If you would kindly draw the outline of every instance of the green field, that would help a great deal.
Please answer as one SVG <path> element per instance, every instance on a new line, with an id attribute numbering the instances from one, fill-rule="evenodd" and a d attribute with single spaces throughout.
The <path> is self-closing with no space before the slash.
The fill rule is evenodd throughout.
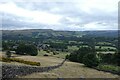
<path id="1" fill-rule="evenodd" d="M 116 50 L 116 48 L 115 47 L 105 46 L 101 46 L 101 49 L 109 49 L 107 48 Z M 100 46 L 95 46 L 96 49 L 99 49 Z"/>

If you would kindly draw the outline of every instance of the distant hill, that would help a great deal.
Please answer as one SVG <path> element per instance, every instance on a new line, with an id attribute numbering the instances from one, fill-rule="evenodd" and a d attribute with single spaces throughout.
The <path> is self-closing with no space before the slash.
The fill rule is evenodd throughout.
<path id="1" fill-rule="evenodd" d="M 85 31 L 85 34 L 88 36 L 101 37 L 118 37 L 118 30 L 106 30 L 104 31 Z"/>
<path id="2" fill-rule="evenodd" d="M 2 35 L 3 39 L 10 38 L 20 37 L 24 37 L 28 38 L 26 37 L 33 38 L 46 37 L 50 37 L 48 38 L 53 37 L 82 37 L 83 35 L 86 36 L 102 37 L 117 37 L 118 35 L 118 31 L 116 30 L 112 30 L 108 31 L 110 30 L 104 31 L 57 31 L 49 29 L 28 29 L 24 30 L 2 30 Z"/>

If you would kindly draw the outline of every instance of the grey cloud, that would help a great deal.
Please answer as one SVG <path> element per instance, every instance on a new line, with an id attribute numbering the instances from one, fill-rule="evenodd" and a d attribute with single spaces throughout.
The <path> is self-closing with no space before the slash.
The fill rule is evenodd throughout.
<path id="1" fill-rule="evenodd" d="M 91 14 L 90 14 L 79 9 L 75 6 L 75 3 L 71 2 L 30 2 L 26 1 L 28 2 L 16 2 L 17 6 L 27 9 L 32 10 L 37 10 L 46 11 L 50 13 L 57 14 L 59 14 L 63 16 L 63 17 L 60 21 L 60 23 L 63 25 L 50 25 L 37 24 L 25 22 L 23 21 L 24 22 L 19 21 L 20 19 L 23 20 L 25 19 L 17 16 L 11 15 L 13 16 L 6 14 L 9 16 L 4 16 L 3 19 L 3 27 L 7 27 L 6 28 L 13 26 L 15 27 L 19 27 L 21 28 L 25 26 L 29 27 L 27 28 L 44 28 L 61 29 L 66 29 L 64 30 L 70 29 L 69 26 L 72 25 L 80 25 L 78 26 L 82 27 L 87 24 L 89 23 L 96 22 L 99 24 L 103 25 L 103 26 L 107 25 L 105 26 L 115 26 L 111 23 L 117 23 L 117 17 L 119 17 L 115 14 L 117 14 L 117 11 L 115 12 L 108 13 L 104 11 L 96 10 Z M 72 22 L 65 18 L 68 17 L 75 19 L 73 18 L 79 18 L 77 19 L 81 20 L 83 21 Z M 74 29 L 76 30 L 79 28 L 75 29 L 77 28 Z M 42 27 L 40 26 L 42 25 Z M 57 9 L 59 10 L 56 10 Z M 13 20 L 14 19 L 16 20 Z M 106 24 L 103 24 L 104 23 Z"/>

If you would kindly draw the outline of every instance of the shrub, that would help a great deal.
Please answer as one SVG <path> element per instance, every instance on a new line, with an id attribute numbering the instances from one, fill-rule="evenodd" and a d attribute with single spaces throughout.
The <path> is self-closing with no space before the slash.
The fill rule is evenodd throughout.
<path id="1" fill-rule="evenodd" d="M 97 54 L 90 53 L 88 54 L 86 54 L 83 58 L 83 62 L 86 66 L 90 67 L 94 67 L 98 66 L 99 62 L 99 60 L 96 55 Z"/>

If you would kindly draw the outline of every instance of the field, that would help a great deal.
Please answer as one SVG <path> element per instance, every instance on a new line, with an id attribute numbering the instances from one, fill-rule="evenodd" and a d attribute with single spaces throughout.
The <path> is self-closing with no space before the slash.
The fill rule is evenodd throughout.
<path id="1" fill-rule="evenodd" d="M 117 49 L 114 47 L 106 46 L 102 46 L 101 49 L 109 49 L 107 48 L 113 49 Z M 95 46 L 96 50 L 97 49 L 101 46 Z"/>
<path id="2" fill-rule="evenodd" d="M 3 30 L 2 43 L 2 51 L 6 51 L 7 58 L 4 58 L 5 60 L 7 59 L 8 61 L 5 62 L 4 60 L 3 64 L 7 64 L 7 66 L 3 65 L 5 72 L 4 70 L 5 73 L 10 72 L 15 73 L 12 75 L 17 75 L 17 71 L 20 74 L 16 77 L 25 78 L 115 78 L 119 77 L 119 71 L 117 68 L 119 67 L 118 63 L 119 58 L 117 56 L 117 51 L 119 51 L 119 49 L 117 45 L 118 43 L 118 39 L 117 34 L 116 36 L 117 31 L 60 31 L 50 30 L 34 29 L 32 30 L 17 30 L 19 31 L 13 30 Z M 37 65 L 32 65 L 35 63 L 41 64 L 39 66 Z M 4 52 L 2 55 L 0 53 L 0 57 L 1 56 L 4 56 Z M 26 67 L 27 66 L 27 70 L 24 70 Z M 96 53 L 100 54 L 102 55 L 97 55 Z M 23 72 L 29 72 L 27 73 L 23 74 L 25 73 Z M 66 61 L 65 57 L 66 58 L 68 59 Z M 12 54 L 12 56 L 8 56 Z M 12 59 L 8 59 L 11 57 Z M 4 59 L 2 58 L 0 58 L 0 59 Z M 68 55 L 67 57 L 65 56 Z M 88 57 L 91 56 L 90 58 Z M 9 60 L 11 61 L 10 63 Z M 88 66 L 90 67 L 85 67 Z M 17 68 L 20 67 L 19 69 Z M 104 71 L 99 71 L 102 70 Z"/>
<path id="3" fill-rule="evenodd" d="M 48 72 L 37 73 L 33 73 L 25 76 L 19 76 L 17 77 L 24 78 L 69 78 L 67 77 L 72 78 L 85 78 L 83 77 L 88 78 L 116 78 L 120 76 L 113 74 L 101 71 L 98 71 L 94 69 L 86 67 L 82 64 L 74 62 L 66 61 L 65 62 L 60 68 L 59 68 L 52 70 Z M 39 56 L 41 55 L 37 56 L 25 56 L 13 55 L 14 57 L 26 60 L 33 61 L 37 61 L 38 63 L 38 60 L 41 64 L 41 67 L 44 67 L 56 65 L 62 62 L 65 59 L 61 59 L 63 58 L 59 56 L 60 55 L 52 56 L 41 56 L 43 55 Z M 17 64 L 12 62 L 13 63 L 7 63 L 5 64 L 18 65 L 25 65 L 23 64 L 19 64 L 21 63 Z M 58 58 L 57 58 L 58 56 L 60 57 Z"/>
<path id="4" fill-rule="evenodd" d="M 85 67 L 83 64 L 81 64 L 73 62 L 66 61 L 61 67 L 48 72 L 39 73 L 35 73 L 25 76 L 20 76 L 23 78 L 34 78 L 32 77 L 37 78 L 69 78 L 67 77 L 72 78 L 85 78 L 83 77 L 88 78 L 114 78 L 119 76 L 117 75 L 116 75 L 109 73 L 104 72 L 95 70 L 90 68 Z M 63 59 L 54 57 L 43 57 L 45 56 L 37 57 L 37 58 L 26 56 L 28 57 L 20 57 L 18 58 L 23 58 L 31 60 L 35 60 L 36 61 L 40 60 L 40 61 L 42 65 L 42 66 L 46 66 L 55 65 L 61 62 Z"/>

